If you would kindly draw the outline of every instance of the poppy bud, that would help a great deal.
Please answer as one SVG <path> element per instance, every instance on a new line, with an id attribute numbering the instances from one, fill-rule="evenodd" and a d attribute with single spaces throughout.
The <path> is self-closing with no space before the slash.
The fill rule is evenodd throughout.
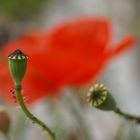
<path id="1" fill-rule="evenodd" d="M 10 72 L 14 81 L 16 86 L 17 86 L 21 85 L 21 81 L 23 80 L 24 75 L 26 71 L 27 63 L 27 55 L 26 55 L 19 50 L 14 51 L 12 54 L 11 54 L 8 56 L 9 60 L 9 64 Z"/>
<path id="2" fill-rule="evenodd" d="M 113 97 L 110 93 L 108 89 L 102 84 L 95 84 L 94 86 L 90 87 L 87 95 L 87 100 L 90 104 L 90 105 L 102 110 L 111 111 L 115 109 L 116 107 L 116 103 Z"/>
<path id="3" fill-rule="evenodd" d="M 0 106 L 0 131 L 5 134 L 8 134 L 10 127 L 10 119 L 8 114 L 4 108 Z"/>

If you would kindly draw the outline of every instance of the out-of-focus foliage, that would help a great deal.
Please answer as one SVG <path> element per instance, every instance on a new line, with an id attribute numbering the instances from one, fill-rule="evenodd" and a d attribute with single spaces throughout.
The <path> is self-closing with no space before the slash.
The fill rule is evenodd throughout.
<path id="1" fill-rule="evenodd" d="M 5 15 L 8 16 L 12 17 L 13 18 L 20 19 L 24 19 L 29 18 L 33 15 L 37 14 L 37 11 L 38 13 L 41 7 L 42 9 L 42 6 L 49 0 L 0 0 L 0 12 Z"/>

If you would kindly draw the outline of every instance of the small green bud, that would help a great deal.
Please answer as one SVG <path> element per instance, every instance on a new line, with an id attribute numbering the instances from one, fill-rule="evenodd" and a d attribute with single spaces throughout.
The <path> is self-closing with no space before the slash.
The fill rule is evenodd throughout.
<path id="1" fill-rule="evenodd" d="M 10 72 L 14 81 L 16 86 L 17 86 L 21 85 L 21 81 L 23 80 L 24 75 L 26 71 L 27 63 L 27 57 L 28 59 L 27 55 L 26 55 L 19 50 L 14 51 L 12 54 L 11 54 L 8 56 L 9 60 L 9 64 Z"/>
<path id="2" fill-rule="evenodd" d="M 0 106 L 0 131 L 5 134 L 8 134 L 10 127 L 10 118 L 7 112 L 3 106 Z"/>
<path id="3" fill-rule="evenodd" d="M 111 111 L 115 109 L 116 107 L 116 103 L 113 97 L 110 93 L 108 89 L 102 84 L 95 84 L 94 86 L 90 87 L 88 92 L 87 95 L 87 100 L 90 104 L 90 105 L 102 110 Z"/>

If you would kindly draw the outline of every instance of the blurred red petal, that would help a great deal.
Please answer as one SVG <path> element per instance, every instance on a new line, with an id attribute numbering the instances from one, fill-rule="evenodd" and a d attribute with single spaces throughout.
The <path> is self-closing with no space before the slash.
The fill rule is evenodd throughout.
<path id="1" fill-rule="evenodd" d="M 48 49 L 49 45 L 48 44 L 48 37 L 47 33 L 39 32 L 41 33 L 31 33 L 18 38 L 19 39 L 14 40 L 9 43 L 8 43 L 5 45 L 4 54 L 8 55 L 10 53 L 16 50 L 16 49 L 20 49 L 21 50 L 29 55 L 33 53 L 36 53 L 41 52 Z"/>
<path id="2" fill-rule="evenodd" d="M 121 42 L 117 44 L 115 48 L 114 46 L 115 49 L 113 49 L 109 52 L 109 56 L 110 58 L 116 56 L 125 51 L 129 49 L 134 47 L 136 42 L 136 38 L 134 36 L 130 36 L 125 38 L 121 41 L 119 41 Z"/>
<path id="3" fill-rule="evenodd" d="M 110 39 L 111 33 L 111 25 L 110 21 L 106 19 L 96 18 L 86 18 L 84 19 L 83 19 L 67 23 L 65 23 L 60 26 L 58 26 L 52 30 L 52 32 L 50 36 L 50 43 L 52 47 L 57 47 L 61 49 L 69 49 L 74 51 L 75 52 L 80 52 L 85 57 L 98 57 L 98 53 L 103 53 L 103 52 L 108 44 Z"/>
<path id="4" fill-rule="evenodd" d="M 1 70 L 0 77 L 0 89 L 5 97 L 11 100 L 11 96 L 8 91 L 13 87 L 13 82 L 8 69 L 7 62 L 7 55 L 16 49 L 20 49 L 29 56 L 28 63 L 28 69 L 24 79 L 22 87 L 25 91 L 24 97 L 25 95 L 29 99 L 29 103 L 51 95 L 61 87 L 68 85 L 69 86 L 81 86 L 87 83 L 92 80 L 96 80 L 97 76 L 101 73 L 108 62 L 109 58 L 111 59 L 125 50 L 133 46 L 135 42 L 135 40 L 133 36 L 127 38 L 122 41 L 114 48 L 107 48 L 111 40 L 111 24 L 109 20 L 97 18 L 86 18 L 79 20 L 65 23 L 61 25 L 54 28 L 48 32 L 39 32 L 26 35 L 18 39 L 7 44 L 3 51 L 3 58 L 1 55 L 1 61 L 0 66 Z M 54 93 L 58 95 L 58 92 Z"/>

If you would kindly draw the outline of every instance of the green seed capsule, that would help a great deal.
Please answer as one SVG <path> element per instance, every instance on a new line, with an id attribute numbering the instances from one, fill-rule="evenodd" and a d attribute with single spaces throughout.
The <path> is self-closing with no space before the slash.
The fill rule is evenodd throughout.
<path id="1" fill-rule="evenodd" d="M 27 57 L 28 59 L 27 55 L 23 54 L 20 50 L 17 50 L 13 52 L 13 53 L 8 56 L 9 60 L 9 66 L 10 72 L 16 86 L 17 86 L 21 85 L 21 81 L 23 80 L 24 75 L 26 71 L 27 63 Z"/>
<path id="2" fill-rule="evenodd" d="M 110 111 L 115 109 L 116 107 L 116 103 L 113 97 L 110 93 L 108 89 L 102 84 L 95 84 L 94 86 L 90 87 L 87 95 L 87 100 L 91 106 L 93 106 L 99 109 L 109 111 L 110 109 Z"/>

